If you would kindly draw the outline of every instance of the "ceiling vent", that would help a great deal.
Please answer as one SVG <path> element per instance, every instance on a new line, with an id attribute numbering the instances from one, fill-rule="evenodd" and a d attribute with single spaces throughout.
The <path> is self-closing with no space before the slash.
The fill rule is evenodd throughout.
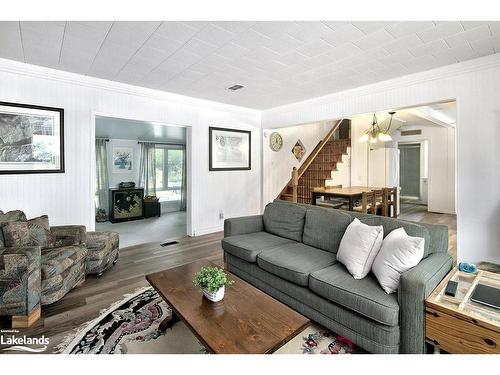
<path id="1" fill-rule="evenodd" d="M 407 136 L 420 135 L 422 134 L 422 130 L 418 129 L 419 130 L 405 130 L 407 131 L 401 130 L 400 132 L 401 136 Z"/>
<path id="2" fill-rule="evenodd" d="M 243 88 L 244 88 L 244 86 L 239 84 L 236 84 L 232 86 L 227 88 L 228 90 L 235 91 L 239 90 Z"/>

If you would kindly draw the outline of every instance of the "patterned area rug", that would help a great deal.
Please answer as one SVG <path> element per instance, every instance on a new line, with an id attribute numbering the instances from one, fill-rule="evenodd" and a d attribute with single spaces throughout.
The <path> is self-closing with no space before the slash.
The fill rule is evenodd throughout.
<path id="1" fill-rule="evenodd" d="M 75 354 L 204 354 L 209 353 L 189 330 L 184 323 L 178 322 L 164 332 L 158 330 L 160 323 L 171 314 L 171 310 L 153 288 L 148 287 L 126 296 L 101 313 L 99 317 L 87 323 L 75 333 L 68 336 L 58 348 L 58 353 Z M 362 351 L 350 341 L 333 333 L 318 325 L 313 324 L 304 331 L 278 350 L 276 354 L 345 354 L 358 353 Z"/>

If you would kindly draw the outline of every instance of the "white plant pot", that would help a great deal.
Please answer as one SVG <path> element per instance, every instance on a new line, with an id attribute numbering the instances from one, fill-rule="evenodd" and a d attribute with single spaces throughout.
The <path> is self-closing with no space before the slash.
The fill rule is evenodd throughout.
<path id="1" fill-rule="evenodd" d="M 203 293 L 207 299 L 213 302 L 217 302 L 222 300 L 224 296 L 225 288 L 225 286 L 222 286 L 219 290 L 215 292 L 211 292 L 205 289 L 203 289 Z"/>

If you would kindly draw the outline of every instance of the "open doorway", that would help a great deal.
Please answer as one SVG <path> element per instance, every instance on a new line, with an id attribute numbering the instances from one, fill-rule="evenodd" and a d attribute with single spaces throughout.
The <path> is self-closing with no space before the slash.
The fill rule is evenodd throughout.
<path id="1" fill-rule="evenodd" d="M 349 151 L 350 169 L 347 174 L 336 173 L 334 184 L 351 187 L 398 187 L 398 217 L 409 221 L 442 224 L 447 225 L 449 229 L 449 252 L 456 258 L 456 196 L 457 184 L 456 141 L 457 101 L 449 101 L 399 109 L 389 108 L 385 111 L 351 117 L 351 147 Z M 379 134 L 366 140 L 369 129 L 373 129 L 374 122 L 376 130 L 382 133 L 383 137 Z"/>
<path id="2" fill-rule="evenodd" d="M 187 190 L 186 153 L 186 128 L 172 125 L 102 116 L 96 116 L 95 121 L 96 155 L 96 231 L 114 231 L 119 233 L 121 248 L 149 242 L 166 242 L 185 236 L 187 232 L 186 213 Z"/>

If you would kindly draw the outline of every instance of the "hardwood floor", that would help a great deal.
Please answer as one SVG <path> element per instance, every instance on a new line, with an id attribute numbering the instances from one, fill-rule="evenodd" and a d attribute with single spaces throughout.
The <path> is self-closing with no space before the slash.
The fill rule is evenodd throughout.
<path id="1" fill-rule="evenodd" d="M 427 206 L 418 204 L 408 203 L 402 203 L 400 208 L 401 212 L 399 216 L 400 219 L 417 222 L 421 222 L 431 224 L 440 224 L 448 226 L 449 234 L 448 247 L 448 251 L 453 258 L 456 265 L 457 259 L 457 242 L 456 236 L 457 232 L 456 219 L 456 215 L 448 214 L 433 213 L 427 211 Z"/>
<path id="2" fill-rule="evenodd" d="M 42 317 L 34 326 L 27 329 L 20 329 L 20 333 L 30 337 L 39 337 L 43 335 L 49 338 L 50 343 L 45 353 L 52 353 L 67 334 L 84 323 L 93 319 L 99 315 L 99 311 L 110 306 L 114 302 L 120 300 L 124 294 L 130 293 L 139 288 L 150 285 L 145 278 L 146 274 L 174 267 L 201 259 L 205 259 L 217 262 L 222 265 L 222 250 L 220 241 L 223 236 L 223 232 L 196 237 L 185 237 L 178 240 L 179 244 L 163 247 L 159 243 L 150 243 L 133 246 L 121 249 L 119 261 L 100 277 L 89 276 L 81 286 L 74 289 L 58 302 L 47 306 L 42 306 Z M 10 327 L 10 319 L 0 320 L 0 327 Z"/>

